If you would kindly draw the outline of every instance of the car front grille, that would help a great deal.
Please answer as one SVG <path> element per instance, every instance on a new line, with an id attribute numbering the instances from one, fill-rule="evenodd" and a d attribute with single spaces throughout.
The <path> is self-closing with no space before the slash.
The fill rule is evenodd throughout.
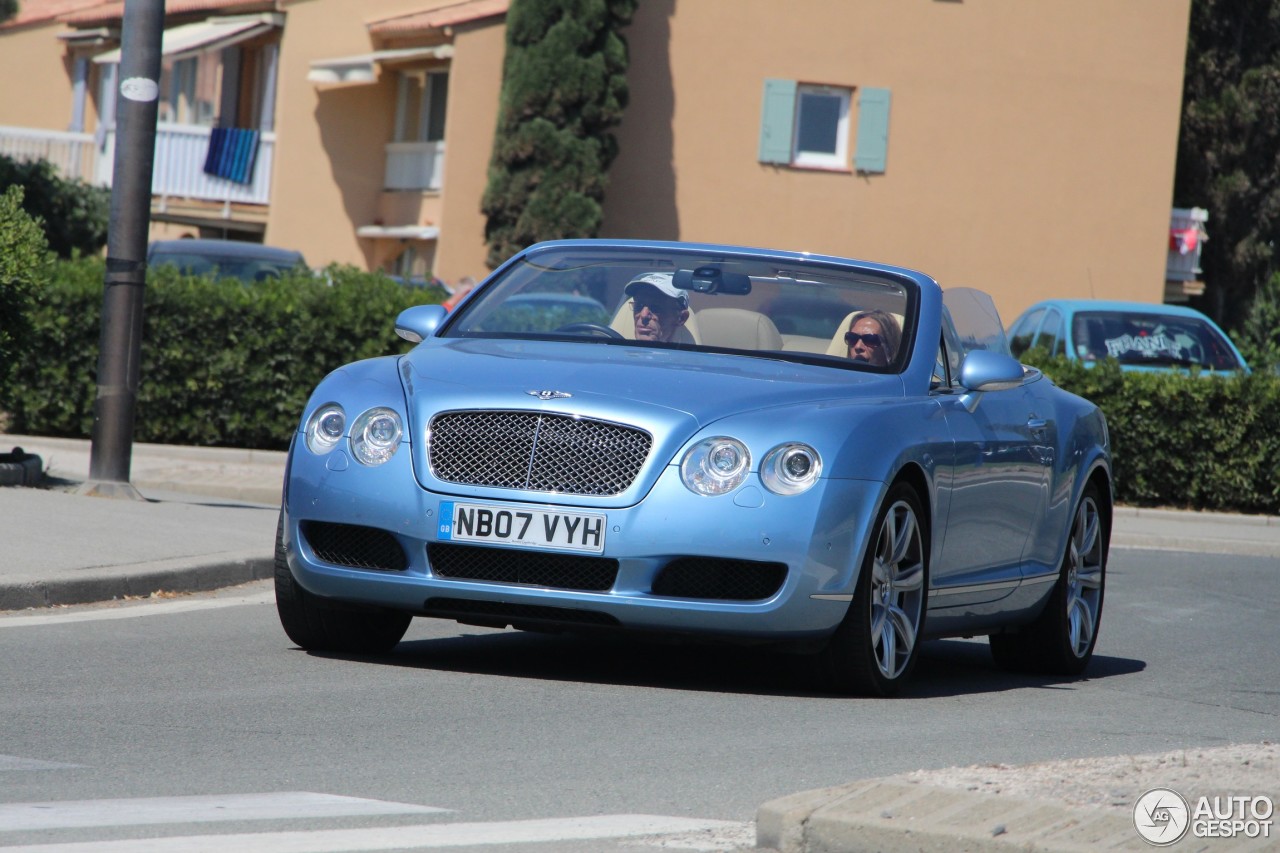
<path id="1" fill-rule="evenodd" d="M 583 591 L 607 591 L 612 588 L 618 571 L 617 560 L 602 557 L 437 543 L 429 543 L 427 553 L 433 575 L 452 579 L 533 585 L 546 588 Z"/>
<path id="2" fill-rule="evenodd" d="M 747 601 L 767 599 L 778 592 L 786 578 L 787 566 L 781 563 L 702 557 L 683 557 L 673 561 L 663 568 L 653 584 L 652 594 L 667 597 Z"/>
<path id="3" fill-rule="evenodd" d="M 653 437 L 639 429 L 601 421 L 560 414 L 520 411 L 467 411 L 438 414 L 430 423 L 428 461 L 433 474 L 442 481 L 460 484 L 573 495 L 604 496 L 618 495 L 631 486 L 649 454 Z"/>
<path id="4" fill-rule="evenodd" d="M 407 556 L 397 539 L 387 531 L 365 526 L 325 522 L 305 521 L 300 524 L 302 534 L 317 557 L 323 561 L 347 567 L 385 571 L 402 571 L 408 567 Z"/>

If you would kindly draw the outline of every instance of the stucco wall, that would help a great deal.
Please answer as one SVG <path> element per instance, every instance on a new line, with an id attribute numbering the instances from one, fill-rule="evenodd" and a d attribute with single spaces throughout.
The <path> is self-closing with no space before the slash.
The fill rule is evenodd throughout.
<path id="1" fill-rule="evenodd" d="M 383 181 L 384 145 L 391 139 L 395 115 L 395 75 L 384 74 L 377 84 L 321 88 L 307 80 L 311 60 L 365 54 L 372 51 L 365 21 L 415 8 L 415 4 L 400 2 L 366 2 L 362 0 L 329 0 L 290 4 L 281 48 L 276 116 L 277 150 L 265 242 L 300 249 L 312 264 L 345 263 L 366 267 L 371 259 L 371 245 L 362 246 L 354 231 L 358 226 L 372 223 L 377 216 L 379 196 Z"/>
<path id="2" fill-rule="evenodd" d="M 895 0 L 799 0 L 782 7 L 768 0 L 645 0 L 629 29 L 632 99 L 619 134 L 621 152 L 608 190 L 605 231 L 613 236 L 722 241 L 840 254 L 917 267 L 948 285 L 975 285 L 993 292 L 1006 319 L 1045 296 L 1112 297 L 1161 302 L 1190 0 L 914 2 Z M 757 162 L 763 83 L 769 77 L 893 91 L 886 173 L 873 175 L 806 171 Z M 856 108 L 851 111 L 850 135 L 856 134 Z"/>
<path id="3" fill-rule="evenodd" d="M 485 262 L 487 247 L 484 240 L 485 219 L 480 207 L 487 180 L 488 169 L 497 117 L 505 43 L 505 26 L 500 22 L 461 28 L 455 32 L 455 52 L 450 73 L 450 92 L 446 121 L 447 137 L 441 234 L 436 257 L 436 274 L 450 282 L 469 275 L 478 280 L 489 272 Z"/>
<path id="4" fill-rule="evenodd" d="M 3 53 L 4 84 L 0 86 L 0 125 L 63 131 L 68 129 L 72 114 L 72 79 L 69 60 L 65 59 L 66 51 L 55 35 L 66 29 L 62 24 L 10 28 L 0 32 L 0 49 Z"/>

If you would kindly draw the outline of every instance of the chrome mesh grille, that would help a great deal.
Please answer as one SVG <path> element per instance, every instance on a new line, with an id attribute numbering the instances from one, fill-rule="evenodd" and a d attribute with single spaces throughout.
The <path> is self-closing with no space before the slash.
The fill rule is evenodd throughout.
<path id="1" fill-rule="evenodd" d="M 611 496 L 627 490 L 638 475 L 650 449 L 653 438 L 645 431 L 606 422 L 550 413 L 510 411 L 471 411 L 443 413 L 431 420 L 428 462 L 435 476 L 444 481 L 461 484 L 578 495 Z"/>

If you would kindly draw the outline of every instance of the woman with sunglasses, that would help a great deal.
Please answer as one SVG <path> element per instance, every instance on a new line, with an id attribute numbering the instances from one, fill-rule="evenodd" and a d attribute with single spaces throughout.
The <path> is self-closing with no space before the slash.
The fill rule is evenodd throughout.
<path id="1" fill-rule="evenodd" d="M 901 340 L 902 332 L 897 320 L 887 312 L 877 309 L 873 309 L 856 313 L 852 318 L 849 330 L 845 335 L 845 341 L 848 346 L 848 355 L 850 359 L 876 366 L 885 366 L 894 359 Z"/>

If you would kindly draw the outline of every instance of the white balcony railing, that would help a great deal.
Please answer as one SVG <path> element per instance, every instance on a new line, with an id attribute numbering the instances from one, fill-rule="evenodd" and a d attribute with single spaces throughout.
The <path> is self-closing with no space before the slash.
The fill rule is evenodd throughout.
<path id="1" fill-rule="evenodd" d="M 94 138 L 91 134 L 5 126 L 0 126 L 0 154 L 21 162 L 44 160 L 51 163 L 61 177 L 71 180 L 76 179 L 91 183 L 96 181 L 95 153 Z"/>
<path id="2" fill-rule="evenodd" d="M 445 142 L 407 142 L 387 143 L 385 150 L 386 157 L 385 190 L 441 190 L 443 180 Z"/>
<path id="3" fill-rule="evenodd" d="M 275 138 L 275 133 L 265 132 L 260 135 L 251 184 L 243 184 L 206 174 L 204 168 L 210 140 L 210 127 L 161 123 L 157 125 L 152 184 L 152 195 L 234 203 L 269 204 Z M 98 171 L 109 186 L 114 157 L 115 131 L 108 131 Z"/>
<path id="4" fill-rule="evenodd" d="M 157 127 L 152 183 L 152 195 L 210 201 L 268 205 L 276 134 L 267 132 L 260 135 L 251 183 L 243 184 L 206 174 L 204 168 L 210 140 L 210 128 L 161 123 Z M 105 131 L 100 150 L 92 134 L 0 126 L 0 153 L 21 161 L 40 159 L 49 160 L 63 177 L 79 179 L 105 186 L 111 185 L 116 137 L 115 130 Z"/>

